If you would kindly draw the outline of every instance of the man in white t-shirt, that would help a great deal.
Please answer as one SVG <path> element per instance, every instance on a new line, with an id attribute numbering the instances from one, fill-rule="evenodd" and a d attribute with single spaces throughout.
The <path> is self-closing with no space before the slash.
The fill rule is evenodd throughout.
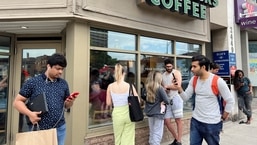
<path id="1" fill-rule="evenodd" d="M 222 129 L 223 120 L 225 120 L 228 118 L 229 114 L 233 109 L 235 101 L 226 83 L 222 78 L 218 78 L 217 83 L 219 94 L 224 100 L 226 103 L 225 108 L 223 112 L 220 111 L 220 106 L 217 97 L 212 90 L 212 80 L 215 74 L 210 73 L 208 70 L 210 63 L 209 59 L 201 54 L 196 56 L 192 57 L 191 70 L 194 75 L 198 76 L 196 85 L 194 90 L 193 83 L 193 77 L 190 81 L 188 86 L 184 92 L 180 85 L 178 85 L 177 88 L 180 94 L 184 101 L 188 100 L 195 92 L 195 103 L 190 126 L 190 145 L 201 145 L 204 138 L 208 145 L 220 145 L 220 133 Z"/>

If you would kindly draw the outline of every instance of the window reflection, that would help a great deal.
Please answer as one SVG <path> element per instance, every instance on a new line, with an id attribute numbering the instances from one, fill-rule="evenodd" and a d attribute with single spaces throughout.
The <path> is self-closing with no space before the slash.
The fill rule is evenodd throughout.
<path id="1" fill-rule="evenodd" d="M 91 47 L 90 56 L 90 78 L 89 87 L 90 91 L 89 96 L 89 128 L 99 127 L 112 124 L 111 115 L 112 108 L 108 108 L 105 104 L 106 88 L 107 90 L 108 85 L 114 81 L 113 73 L 115 64 L 120 63 L 127 68 L 127 74 L 125 81 L 132 83 L 137 87 L 139 85 L 142 91 L 147 75 L 152 70 L 158 70 L 162 72 L 165 72 L 164 64 L 164 60 L 168 58 L 174 59 L 177 69 L 181 71 L 182 77 L 182 88 L 186 87 L 192 75 L 190 69 L 192 59 L 187 57 L 202 53 L 201 45 L 181 42 L 176 42 L 174 48 L 174 41 L 143 36 L 139 36 L 139 43 L 137 43 L 137 35 L 135 35 L 117 32 L 96 28 L 90 28 L 90 43 Z M 184 110 L 187 111 L 191 111 L 190 101 L 184 102 L 186 106 Z M 116 51 L 131 50 L 131 54 L 119 52 Z M 140 60 L 135 60 L 137 55 L 140 55 Z M 136 46 L 139 45 L 139 51 L 136 51 Z M 174 54 L 178 55 L 175 58 L 170 56 Z M 140 61 L 139 66 L 136 67 L 137 61 Z M 138 85 L 137 82 L 138 79 L 142 80 Z M 106 51 L 109 47 L 113 51 Z M 97 47 L 104 48 L 99 51 Z M 141 91 L 137 90 L 140 96 Z M 140 76 L 137 75 L 140 70 Z M 147 55 L 152 53 L 155 55 Z M 104 52 L 103 49 L 107 49 Z M 163 55 L 167 55 L 164 58 Z M 178 56 L 180 55 L 186 55 L 184 56 Z M 137 68 L 141 69 L 137 70 Z"/>
<path id="2" fill-rule="evenodd" d="M 181 72 L 182 78 L 182 80 L 189 80 L 192 76 L 191 69 L 190 71 L 191 62 L 191 58 L 178 58 L 177 61 L 177 69 Z"/>
<path id="3" fill-rule="evenodd" d="M 8 52 L 10 52 L 11 42 L 11 38 L 6 36 L 0 36 L 0 52 L 10 53 Z"/>
<path id="4" fill-rule="evenodd" d="M 172 46 L 172 41 L 168 40 L 153 38 L 141 36 L 140 39 L 140 51 L 143 52 L 161 53 L 166 54 L 172 54 L 173 49 L 172 48 L 173 44 Z"/>
<path id="5" fill-rule="evenodd" d="M 168 58 L 170 59 L 174 59 L 175 58 L 167 57 L 158 56 L 146 55 L 141 55 L 141 61 L 140 59 L 141 69 L 141 81 L 142 86 L 144 86 L 148 73 L 152 70 L 157 70 L 163 72 L 165 72 L 164 64 L 164 60 Z M 182 87 L 185 89 L 187 86 L 192 76 L 192 74 L 190 70 L 191 62 L 191 58 L 179 58 L 178 57 L 176 67 L 177 65 L 177 71 L 178 69 L 181 73 L 182 75 Z M 192 110 L 191 105 L 191 100 L 188 101 L 183 103 L 187 106 L 186 107 L 184 107 L 185 112 L 187 110 L 191 111 Z"/>
<path id="6" fill-rule="evenodd" d="M 185 90 L 187 87 L 191 78 L 194 75 L 191 72 L 190 65 L 191 67 L 191 58 L 178 58 L 177 61 L 177 69 L 181 72 L 182 78 L 182 84 L 181 84 L 183 89 Z M 187 100 L 189 101 L 184 102 L 184 111 L 191 111 L 192 109 L 192 99 Z"/>
<path id="7" fill-rule="evenodd" d="M 193 44 L 181 42 L 177 42 L 175 43 L 176 49 L 176 54 L 178 55 L 182 55 L 193 56 L 197 54 L 201 54 L 201 46 L 198 44 Z"/>
<path id="8" fill-rule="evenodd" d="M 135 35 L 123 33 L 111 31 L 95 28 L 91 28 L 90 32 L 91 42 L 90 40 L 91 46 L 93 46 L 102 47 L 116 49 L 131 50 L 135 50 L 136 48 L 136 37 Z"/>
<path id="9" fill-rule="evenodd" d="M 9 56 L 5 56 L 1 55 L 0 58 L 0 144 L 5 144 L 6 142 L 7 122 L 7 117 L 8 99 L 8 88 L 9 90 L 8 83 L 9 65 Z"/>
<path id="10" fill-rule="evenodd" d="M 136 80 L 135 74 L 136 72 L 136 55 L 134 54 L 130 54 L 114 52 L 107 52 L 103 51 L 91 50 L 90 53 L 90 80 L 89 87 L 90 85 L 89 91 L 90 89 L 89 100 L 89 126 L 90 128 L 102 126 L 112 123 L 111 116 L 111 114 L 112 108 L 107 106 L 106 103 L 106 90 L 109 84 L 113 82 L 114 82 L 114 67 L 116 63 L 119 63 L 125 67 L 126 69 L 127 74 L 126 81 L 130 82 L 135 84 Z"/>

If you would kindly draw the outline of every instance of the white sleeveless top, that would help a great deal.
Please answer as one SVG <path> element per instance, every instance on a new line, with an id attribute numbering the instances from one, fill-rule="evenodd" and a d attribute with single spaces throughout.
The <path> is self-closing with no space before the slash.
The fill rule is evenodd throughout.
<path id="1" fill-rule="evenodd" d="M 120 94 L 116 93 L 115 93 L 111 91 L 111 95 L 114 108 L 115 107 L 128 105 L 128 101 L 129 91 L 128 91 L 125 93 L 118 93 Z"/>

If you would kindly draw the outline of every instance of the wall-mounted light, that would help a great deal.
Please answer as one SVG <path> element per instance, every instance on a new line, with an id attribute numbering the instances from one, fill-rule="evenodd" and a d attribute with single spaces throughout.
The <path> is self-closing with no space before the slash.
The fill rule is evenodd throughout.
<path id="1" fill-rule="evenodd" d="M 21 29 L 28 29 L 28 27 L 26 26 L 21 26 Z"/>

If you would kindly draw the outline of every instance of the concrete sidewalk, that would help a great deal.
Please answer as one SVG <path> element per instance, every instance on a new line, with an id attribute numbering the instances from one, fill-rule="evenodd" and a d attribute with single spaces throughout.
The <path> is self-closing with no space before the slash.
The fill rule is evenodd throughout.
<path id="1" fill-rule="evenodd" d="M 221 139 L 220 144 L 223 145 L 257 145 L 257 119 L 257 109 L 253 110 L 253 119 L 251 123 L 252 124 L 239 124 L 239 122 L 240 120 L 235 122 L 229 121 L 225 122 L 224 125 L 223 133 L 221 133 Z M 189 134 L 185 134 L 187 135 L 183 135 L 182 140 L 182 144 L 185 145 L 189 145 Z M 160 144 L 163 145 L 167 145 L 171 143 L 171 141 L 169 142 Z M 203 141 L 203 144 L 201 145 L 207 145 L 207 143 Z M 246 118 L 246 116 L 244 120 L 245 122 Z"/>

